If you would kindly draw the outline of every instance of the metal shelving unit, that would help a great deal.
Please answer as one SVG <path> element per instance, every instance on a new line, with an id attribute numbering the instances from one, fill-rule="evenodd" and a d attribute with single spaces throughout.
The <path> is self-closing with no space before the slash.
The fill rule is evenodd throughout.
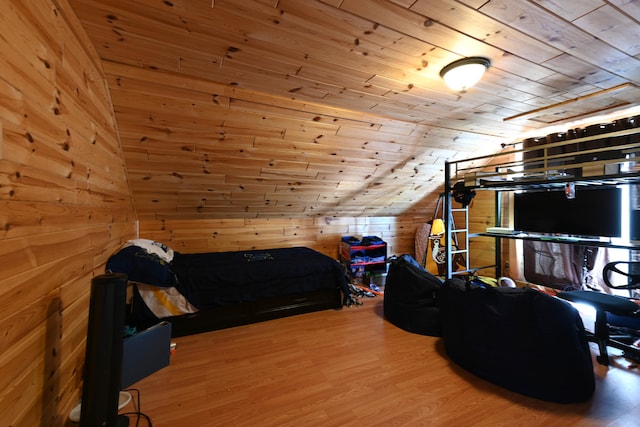
<path id="1" fill-rule="evenodd" d="M 497 154 L 445 162 L 444 206 L 447 223 L 445 229 L 446 255 L 446 279 L 458 273 L 451 270 L 454 251 L 451 246 L 452 228 L 452 193 L 454 188 L 478 191 L 486 190 L 496 192 L 495 227 L 501 227 L 503 223 L 501 215 L 502 192 L 521 190 L 562 188 L 571 185 L 578 189 L 582 186 L 608 186 L 640 184 L 640 126 L 617 131 L 520 148 L 511 147 Z M 496 237 L 496 274 L 500 276 L 501 260 L 501 240 L 505 238 L 516 239 L 549 240 L 567 244 L 622 248 L 632 250 L 640 250 L 640 242 L 615 243 L 564 237 L 506 235 L 495 233 L 468 233 L 468 211 L 466 215 L 465 249 L 468 272 L 469 268 L 469 239 L 478 236 Z"/>

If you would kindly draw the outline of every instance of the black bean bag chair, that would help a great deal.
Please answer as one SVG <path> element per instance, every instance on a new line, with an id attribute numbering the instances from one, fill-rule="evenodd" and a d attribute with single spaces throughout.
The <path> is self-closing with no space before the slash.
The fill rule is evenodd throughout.
<path id="1" fill-rule="evenodd" d="M 391 258 L 385 284 L 383 308 L 385 317 L 393 324 L 407 331 L 423 335 L 436 336 L 442 336 L 442 327 L 440 317 L 440 311 L 436 301 L 437 293 L 442 285 L 442 281 L 427 271 L 410 255 L 405 254 L 398 257 Z"/>
<path id="2" fill-rule="evenodd" d="M 447 355 L 461 367 L 489 381 L 513 391 L 529 396 L 558 403 L 573 403 L 588 400 L 595 390 L 595 379 L 590 351 L 580 315 L 569 303 L 530 288 L 473 288 L 458 281 L 446 281 L 438 295 L 443 325 L 443 337 Z"/>

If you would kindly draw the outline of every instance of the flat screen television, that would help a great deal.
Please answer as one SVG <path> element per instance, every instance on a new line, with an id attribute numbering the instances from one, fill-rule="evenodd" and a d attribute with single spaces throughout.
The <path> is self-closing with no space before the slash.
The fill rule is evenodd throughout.
<path id="1" fill-rule="evenodd" d="M 630 240 L 640 242 L 640 184 L 629 185 L 630 193 Z"/>
<path id="2" fill-rule="evenodd" d="M 635 241 L 640 241 L 640 210 L 631 210 L 630 217 L 630 240 Z"/>
<path id="3" fill-rule="evenodd" d="M 516 231 L 524 232 L 592 237 L 620 237 L 622 233 L 621 202 L 622 193 L 620 189 L 615 187 L 578 187 L 575 193 L 575 198 L 569 199 L 562 190 L 529 191 L 514 194 L 514 227 Z"/>

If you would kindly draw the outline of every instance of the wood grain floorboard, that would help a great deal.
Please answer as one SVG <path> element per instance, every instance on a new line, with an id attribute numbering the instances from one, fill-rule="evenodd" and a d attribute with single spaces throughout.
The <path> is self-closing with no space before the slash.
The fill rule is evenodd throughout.
<path id="1" fill-rule="evenodd" d="M 383 319 L 382 298 L 364 299 L 364 306 L 324 311 L 174 339 L 178 346 L 169 366 L 133 385 L 141 394 L 141 411 L 151 417 L 154 427 L 211 426 L 490 426 L 640 426 L 640 376 L 636 366 L 616 356 L 608 369 L 594 362 L 596 377 L 596 393 L 590 401 L 578 404 L 556 404 L 520 395 L 478 378 L 453 364 L 445 355 L 442 339 L 413 334 L 400 329 Z M 563 355 L 551 354 L 539 363 L 552 363 Z"/>

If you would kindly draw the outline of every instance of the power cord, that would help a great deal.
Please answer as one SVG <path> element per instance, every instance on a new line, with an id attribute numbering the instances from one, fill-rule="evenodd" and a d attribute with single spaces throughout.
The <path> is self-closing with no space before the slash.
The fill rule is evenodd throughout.
<path id="1" fill-rule="evenodd" d="M 130 416 L 136 416 L 136 422 L 135 426 L 138 427 L 140 426 L 140 420 L 145 419 L 148 427 L 152 427 L 152 423 L 151 418 L 147 415 L 141 412 L 140 393 L 139 389 L 128 389 L 124 390 L 130 393 L 135 394 L 135 399 L 132 399 L 134 408 L 134 412 L 130 412 L 124 413 L 121 415 Z"/>

